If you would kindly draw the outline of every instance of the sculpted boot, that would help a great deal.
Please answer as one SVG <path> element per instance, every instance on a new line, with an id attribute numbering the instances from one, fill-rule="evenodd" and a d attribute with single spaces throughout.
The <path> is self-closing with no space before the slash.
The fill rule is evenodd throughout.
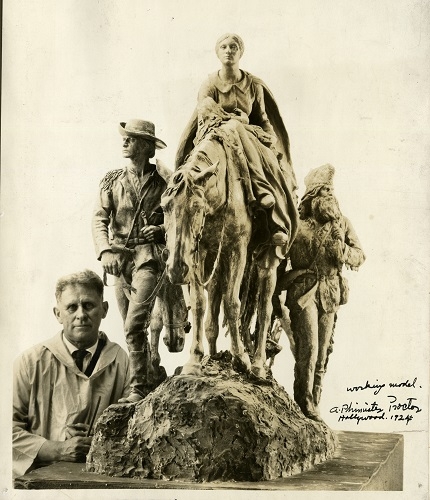
<path id="1" fill-rule="evenodd" d="M 128 397 L 119 399 L 119 403 L 136 403 L 143 399 L 151 390 L 148 386 L 147 374 L 149 361 L 150 362 L 148 349 L 140 351 L 129 351 L 130 375 L 130 382 L 131 390 Z"/>
<path id="2" fill-rule="evenodd" d="M 315 406 L 311 397 L 305 397 L 304 399 L 300 398 L 299 401 L 295 400 L 301 409 L 304 415 L 308 418 L 318 422 L 322 422 L 322 420 L 319 414 L 319 411 L 317 406 Z"/>
<path id="3" fill-rule="evenodd" d="M 311 391 L 313 388 L 313 375 L 312 370 L 308 367 L 299 366 L 301 365 L 296 362 L 295 369 L 294 392 L 294 399 L 306 417 L 315 421 L 322 422 L 318 409 L 318 405 L 314 405 L 314 397 Z"/>
<path id="4" fill-rule="evenodd" d="M 319 411 L 319 404 L 321 396 L 322 386 L 320 385 L 315 385 L 314 384 L 312 396 L 313 394 L 313 403 L 314 411 L 318 418 L 316 419 L 313 420 L 322 421 Z"/>
<path id="5" fill-rule="evenodd" d="M 318 407 L 320 400 L 321 396 L 322 386 L 317 384 L 313 386 L 313 402 L 315 407 Z"/>

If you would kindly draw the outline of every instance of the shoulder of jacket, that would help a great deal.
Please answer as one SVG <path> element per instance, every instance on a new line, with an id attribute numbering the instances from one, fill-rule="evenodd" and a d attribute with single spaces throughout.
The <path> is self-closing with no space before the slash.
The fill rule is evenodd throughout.
<path id="1" fill-rule="evenodd" d="M 26 368 L 24 369 L 32 371 L 37 364 L 45 357 L 46 353 L 50 356 L 52 356 L 52 353 L 48 346 L 46 346 L 44 342 L 42 342 L 28 348 L 22 352 L 20 354 L 14 361 L 14 364 L 16 368 L 20 366 Z"/>
<path id="2" fill-rule="evenodd" d="M 209 73 L 206 78 L 203 82 L 203 84 L 206 84 L 215 82 L 218 78 L 218 71 L 214 71 L 216 72 Z"/>
<path id="3" fill-rule="evenodd" d="M 265 98 L 269 98 L 275 102 L 274 96 L 273 95 L 271 91 L 265 82 L 260 78 L 250 73 L 246 72 L 245 72 L 249 79 L 250 79 L 251 83 L 255 88 L 260 86 L 265 97 Z"/>
<path id="4" fill-rule="evenodd" d="M 341 219 L 341 223 L 343 224 L 345 228 L 349 228 L 352 227 L 351 221 L 345 216 L 342 213 Z"/>
<path id="5" fill-rule="evenodd" d="M 205 93 L 210 93 L 216 89 L 217 74 L 216 73 L 212 73 L 207 76 L 201 83 L 199 88 L 198 95 L 199 97 L 202 93 L 207 94 Z"/>
<path id="6" fill-rule="evenodd" d="M 122 167 L 121 169 L 117 169 L 109 171 L 103 178 L 100 183 L 100 188 L 106 191 L 107 191 L 111 190 L 114 182 L 124 173 L 124 169 Z"/>

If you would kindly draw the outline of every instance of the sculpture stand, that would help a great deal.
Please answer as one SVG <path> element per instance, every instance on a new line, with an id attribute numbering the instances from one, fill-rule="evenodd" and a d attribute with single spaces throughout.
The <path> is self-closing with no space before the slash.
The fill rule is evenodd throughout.
<path id="1" fill-rule="evenodd" d="M 204 358 L 202 377 L 179 375 L 170 377 L 139 403 L 131 405 L 113 405 L 104 412 L 97 423 L 91 449 L 87 459 L 87 471 L 106 475 L 142 479 L 204 482 L 215 481 L 264 481 L 282 478 L 304 471 L 332 457 L 336 447 L 336 436 L 325 424 L 305 418 L 297 405 L 273 378 L 260 385 L 233 370 L 231 354 L 227 351 L 214 358 Z"/>

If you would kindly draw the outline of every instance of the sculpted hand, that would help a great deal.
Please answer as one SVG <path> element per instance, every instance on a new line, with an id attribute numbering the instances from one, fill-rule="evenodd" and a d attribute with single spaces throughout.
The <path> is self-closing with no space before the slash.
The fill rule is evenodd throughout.
<path id="1" fill-rule="evenodd" d="M 145 240 L 149 242 L 153 242 L 157 240 L 161 236 L 162 230 L 159 226 L 154 226 L 150 225 L 152 226 L 147 226 L 142 229 L 141 232 L 141 236 L 146 239 Z"/>
<path id="2" fill-rule="evenodd" d="M 89 429 L 89 425 L 87 424 L 82 423 L 78 423 L 76 424 L 71 424 L 66 427 L 66 440 L 78 436 L 82 437 L 86 437 Z"/>
<path id="3" fill-rule="evenodd" d="M 240 109 L 239 108 L 235 108 L 232 116 L 236 119 L 242 123 L 247 124 L 249 123 L 249 119 L 246 113 Z"/>
<path id="4" fill-rule="evenodd" d="M 343 233 L 341 229 L 338 225 L 333 225 L 332 230 L 332 235 L 334 239 L 344 240 L 343 239 Z"/>
<path id="5" fill-rule="evenodd" d="M 43 462 L 62 461 L 69 461 L 73 462 L 84 461 L 86 456 L 89 451 L 92 439 L 91 437 L 74 436 L 64 441 L 54 441 L 46 440 L 38 451 L 37 456 L 38 460 Z"/>
<path id="6" fill-rule="evenodd" d="M 121 269 L 121 263 L 119 255 L 114 253 L 111 251 L 104 251 L 101 257 L 101 261 L 103 269 L 106 273 L 116 276 L 119 276 Z"/>
<path id="7" fill-rule="evenodd" d="M 347 264 L 346 265 L 347 269 L 353 271 L 358 271 L 359 269 L 359 267 L 354 266 Z"/>

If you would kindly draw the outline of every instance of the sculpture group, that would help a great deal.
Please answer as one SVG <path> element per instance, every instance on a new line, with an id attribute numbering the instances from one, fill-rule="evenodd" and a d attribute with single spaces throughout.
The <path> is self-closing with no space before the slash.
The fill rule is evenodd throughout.
<path id="1" fill-rule="evenodd" d="M 174 172 L 159 162 L 151 163 L 156 150 L 167 146 L 156 134 L 154 124 L 146 120 L 134 119 L 120 123 L 119 130 L 123 138 L 123 156 L 130 161 L 126 167 L 108 172 L 101 181 L 93 218 L 93 235 L 97 258 L 101 261 L 106 285 L 108 275 L 116 276 L 115 291 L 129 354 L 130 388 L 126 380 L 94 411 L 94 419 L 111 403 L 137 404 L 167 378 L 158 353 L 159 334 L 164 327 L 164 341 L 172 353 L 183 349 L 185 334 L 192 326 L 190 357 L 181 370 L 182 375 L 200 377 L 206 336 L 211 357 L 217 354 L 217 336 L 224 325 L 229 335 L 234 369 L 246 375 L 254 383 L 265 383 L 270 369 L 267 363 L 267 344 L 276 315 L 290 324 L 289 338 L 295 360 L 294 398 L 306 418 L 320 422 L 319 404 L 339 306 L 347 302 L 348 287 L 342 268 L 358 269 L 365 257 L 351 223 L 341 212 L 333 191 L 334 168 L 327 164 L 312 170 L 305 179 L 305 192 L 299 204 L 296 193 L 297 185 L 290 154 L 288 135 L 275 99 L 263 81 L 238 67 L 245 46 L 239 35 L 227 33 L 216 42 L 216 52 L 222 68 L 208 77 L 199 90 L 197 106 L 179 142 Z M 66 280 L 57 298 L 60 307 L 64 290 L 71 293 L 81 318 L 89 314 L 81 308 L 83 290 L 97 291 L 94 297 L 98 309 L 106 315 L 101 285 L 93 278 L 78 275 Z M 30 380 L 20 385 L 21 394 L 16 415 L 16 430 L 17 453 L 22 455 L 28 435 L 32 433 L 29 404 L 32 388 Z M 88 451 L 88 424 L 78 424 L 70 435 L 77 447 L 63 460 L 76 460 Z M 82 361 L 73 366 L 73 377 L 80 383 L 87 382 L 92 375 L 83 373 Z M 43 439 L 68 439 L 59 429 L 44 434 Z M 184 285 L 189 289 L 191 319 L 183 293 Z M 92 328 L 92 336 L 96 335 L 103 314 L 99 314 Z M 94 351 L 83 350 L 82 359 L 91 360 Z M 54 452 L 39 456 L 49 461 L 59 456 Z M 38 458 L 36 445 L 25 463 Z M 63 333 L 74 346 L 74 336 L 68 338 L 66 327 Z M 63 324 L 65 316 L 58 312 L 57 319 Z M 19 370 L 26 371 L 22 361 Z M 290 318 L 285 318 L 286 305 Z"/>
<path id="2" fill-rule="evenodd" d="M 176 162 L 176 170 L 162 196 L 167 242 L 167 275 L 173 283 L 189 285 L 193 323 L 193 339 L 190 358 L 181 373 L 199 375 L 203 349 L 203 338 L 206 333 L 211 356 L 215 354 L 221 304 L 238 370 L 249 371 L 257 380 L 266 378 L 266 341 L 273 322 L 272 297 L 287 289 L 287 304 L 290 311 L 295 369 L 294 397 L 306 417 L 321 421 L 318 409 L 323 379 L 332 342 L 337 308 L 346 301 L 347 283 L 341 272 L 344 265 L 356 269 L 364 262 L 364 255 L 351 224 L 341 213 L 333 193 L 334 168 L 328 164 L 313 170 L 305 180 L 306 190 L 298 208 L 295 197 L 296 181 L 290 157 L 288 136 L 271 93 L 261 80 L 238 68 L 239 61 L 244 49 L 243 41 L 235 34 L 226 34 L 216 42 L 216 51 L 222 66 L 220 71 L 209 76 L 199 91 L 197 108 L 181 139 Z M 252 320 L 255 324 L 254 342 L 250 341 Z"/>

